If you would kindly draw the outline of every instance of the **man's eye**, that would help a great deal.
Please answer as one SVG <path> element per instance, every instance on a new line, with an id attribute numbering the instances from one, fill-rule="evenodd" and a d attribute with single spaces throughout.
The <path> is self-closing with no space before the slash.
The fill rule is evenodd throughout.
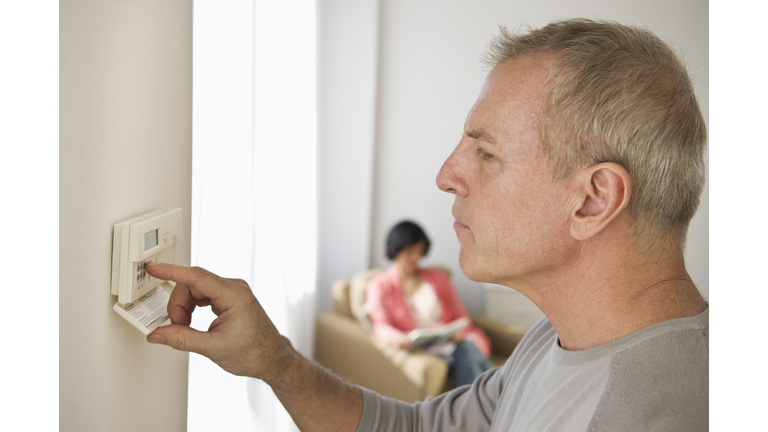
<path id="1" fill-rule="evenodd" d="M 480 156 L 484 161 L 493 157 L 493 155 L 487 152 L 481 148 L 477 148 L 476 151 L 476 155 Z"/>

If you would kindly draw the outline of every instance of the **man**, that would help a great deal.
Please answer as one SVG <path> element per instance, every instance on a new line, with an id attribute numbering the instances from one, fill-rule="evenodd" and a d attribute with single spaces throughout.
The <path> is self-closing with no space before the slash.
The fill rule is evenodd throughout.
<path id="1" fill-rule="evenodd" d="M 279 335 L 244 281 L 224 279 L 203 270 L 164 265 L 147 267 L 152 276 L 178 281 L 168 307 L 173 324 L 156 330 L 147 340 L 203 354 L 231 373 L 259 378 L 267 382 L 303 431 L 445 431 L 706 430 L 708 421 L 708 307 L 685 270 L 683 251 L 687 227 L 696 209 L 704 181 L 703 154 L 707 135 L 688 75 L 674 54 L 652 33 L 611 23 L 570 19 L 517 37 L 503 31 L 490 50 L 492 69 L 466 121 L 464 135 L 436 178 L 439 188 L 454 195 L 454 227 L 461 245 L 460 266 L 469 279 L 505 284 L 528 296 L 547 316 L 531 329 L 504 366 L 484 373 L 472 384 L 415 405 L 390 400 L 343 382 L 296 352 L 287 340 Z M 188 328 L 195 306 L 211 305 L 218 316 L 207 333 Z"/>

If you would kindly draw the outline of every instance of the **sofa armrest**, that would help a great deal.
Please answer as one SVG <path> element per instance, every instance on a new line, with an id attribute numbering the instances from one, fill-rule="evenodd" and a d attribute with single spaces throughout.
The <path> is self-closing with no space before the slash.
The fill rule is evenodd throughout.
<path id="1" fill-rule="evenodd" d="M 411 351 L 397 348 L 390 346 L 373 336 L 370 336 L 371 341 L 380 353 L 387 359 L 412 383 L 416 386 L 423 389 L 421 394 L 418 400 L 436 396 L 443 392 L 448 372 L 448 364 L 440 357 L 426 352 L 422 350 Z"/>
<path id="2" fill-rule="evenodd" d="M 362 386 L 388 397 L 412 403 L 440 393 L 445 385 L 448 367 L 446 362 L 439 357 L 427 353 L 406 351 L 385 345 L 363 330 L 357 320 L 331 313 L 319 315 L 317 319 L 315 349 L 315 359 L 322 365 L 353 384 Z"/>
<path id="3" fill-rule="evenodd" d="M 494 357 L 497 356 L 508 358 L 528 330 L 524 327 L 504 323 L 489 317 L 478 315 L 471 315 L 472 320 L 474 325 L 484 330 L 490 340 Z"/>

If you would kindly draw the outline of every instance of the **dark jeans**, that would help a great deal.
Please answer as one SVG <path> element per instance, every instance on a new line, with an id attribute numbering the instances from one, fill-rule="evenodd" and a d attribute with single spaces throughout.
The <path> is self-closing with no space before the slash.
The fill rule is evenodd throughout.
<path id="1" fill-rule="evenodd" d="M 453 379 L 456 386 L 470 384 L 482 373 L 496 366 L 483 355 L 471 341 L 464 339 L 458 342 L 454 352 L 450 355 L 446 356 L 442 356 L 449 365 L 449 376 Z"/>

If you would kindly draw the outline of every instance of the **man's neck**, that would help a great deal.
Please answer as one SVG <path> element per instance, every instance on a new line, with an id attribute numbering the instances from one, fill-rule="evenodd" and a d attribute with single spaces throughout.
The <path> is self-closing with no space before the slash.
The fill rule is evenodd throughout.
<path id="1" fill-rule="evenodd" d="M 562 348 L 575 351 L 587 349 L 616 340 L 657 323 L 673 319 L 694 316 L 704 311 L 707 305 L 685 269 L 682 253 L 675 253 L 672 257 L 654 261 L 632 252 L 623 256 L 611 255 L 609 259 L 601 259 L 601 254 L 582 253 L 579 260 L 557 275 L 550 275 L 544 280 L 525 286 L 515 287 L 528 296 L 546 315 L 556 329 Z"/>

